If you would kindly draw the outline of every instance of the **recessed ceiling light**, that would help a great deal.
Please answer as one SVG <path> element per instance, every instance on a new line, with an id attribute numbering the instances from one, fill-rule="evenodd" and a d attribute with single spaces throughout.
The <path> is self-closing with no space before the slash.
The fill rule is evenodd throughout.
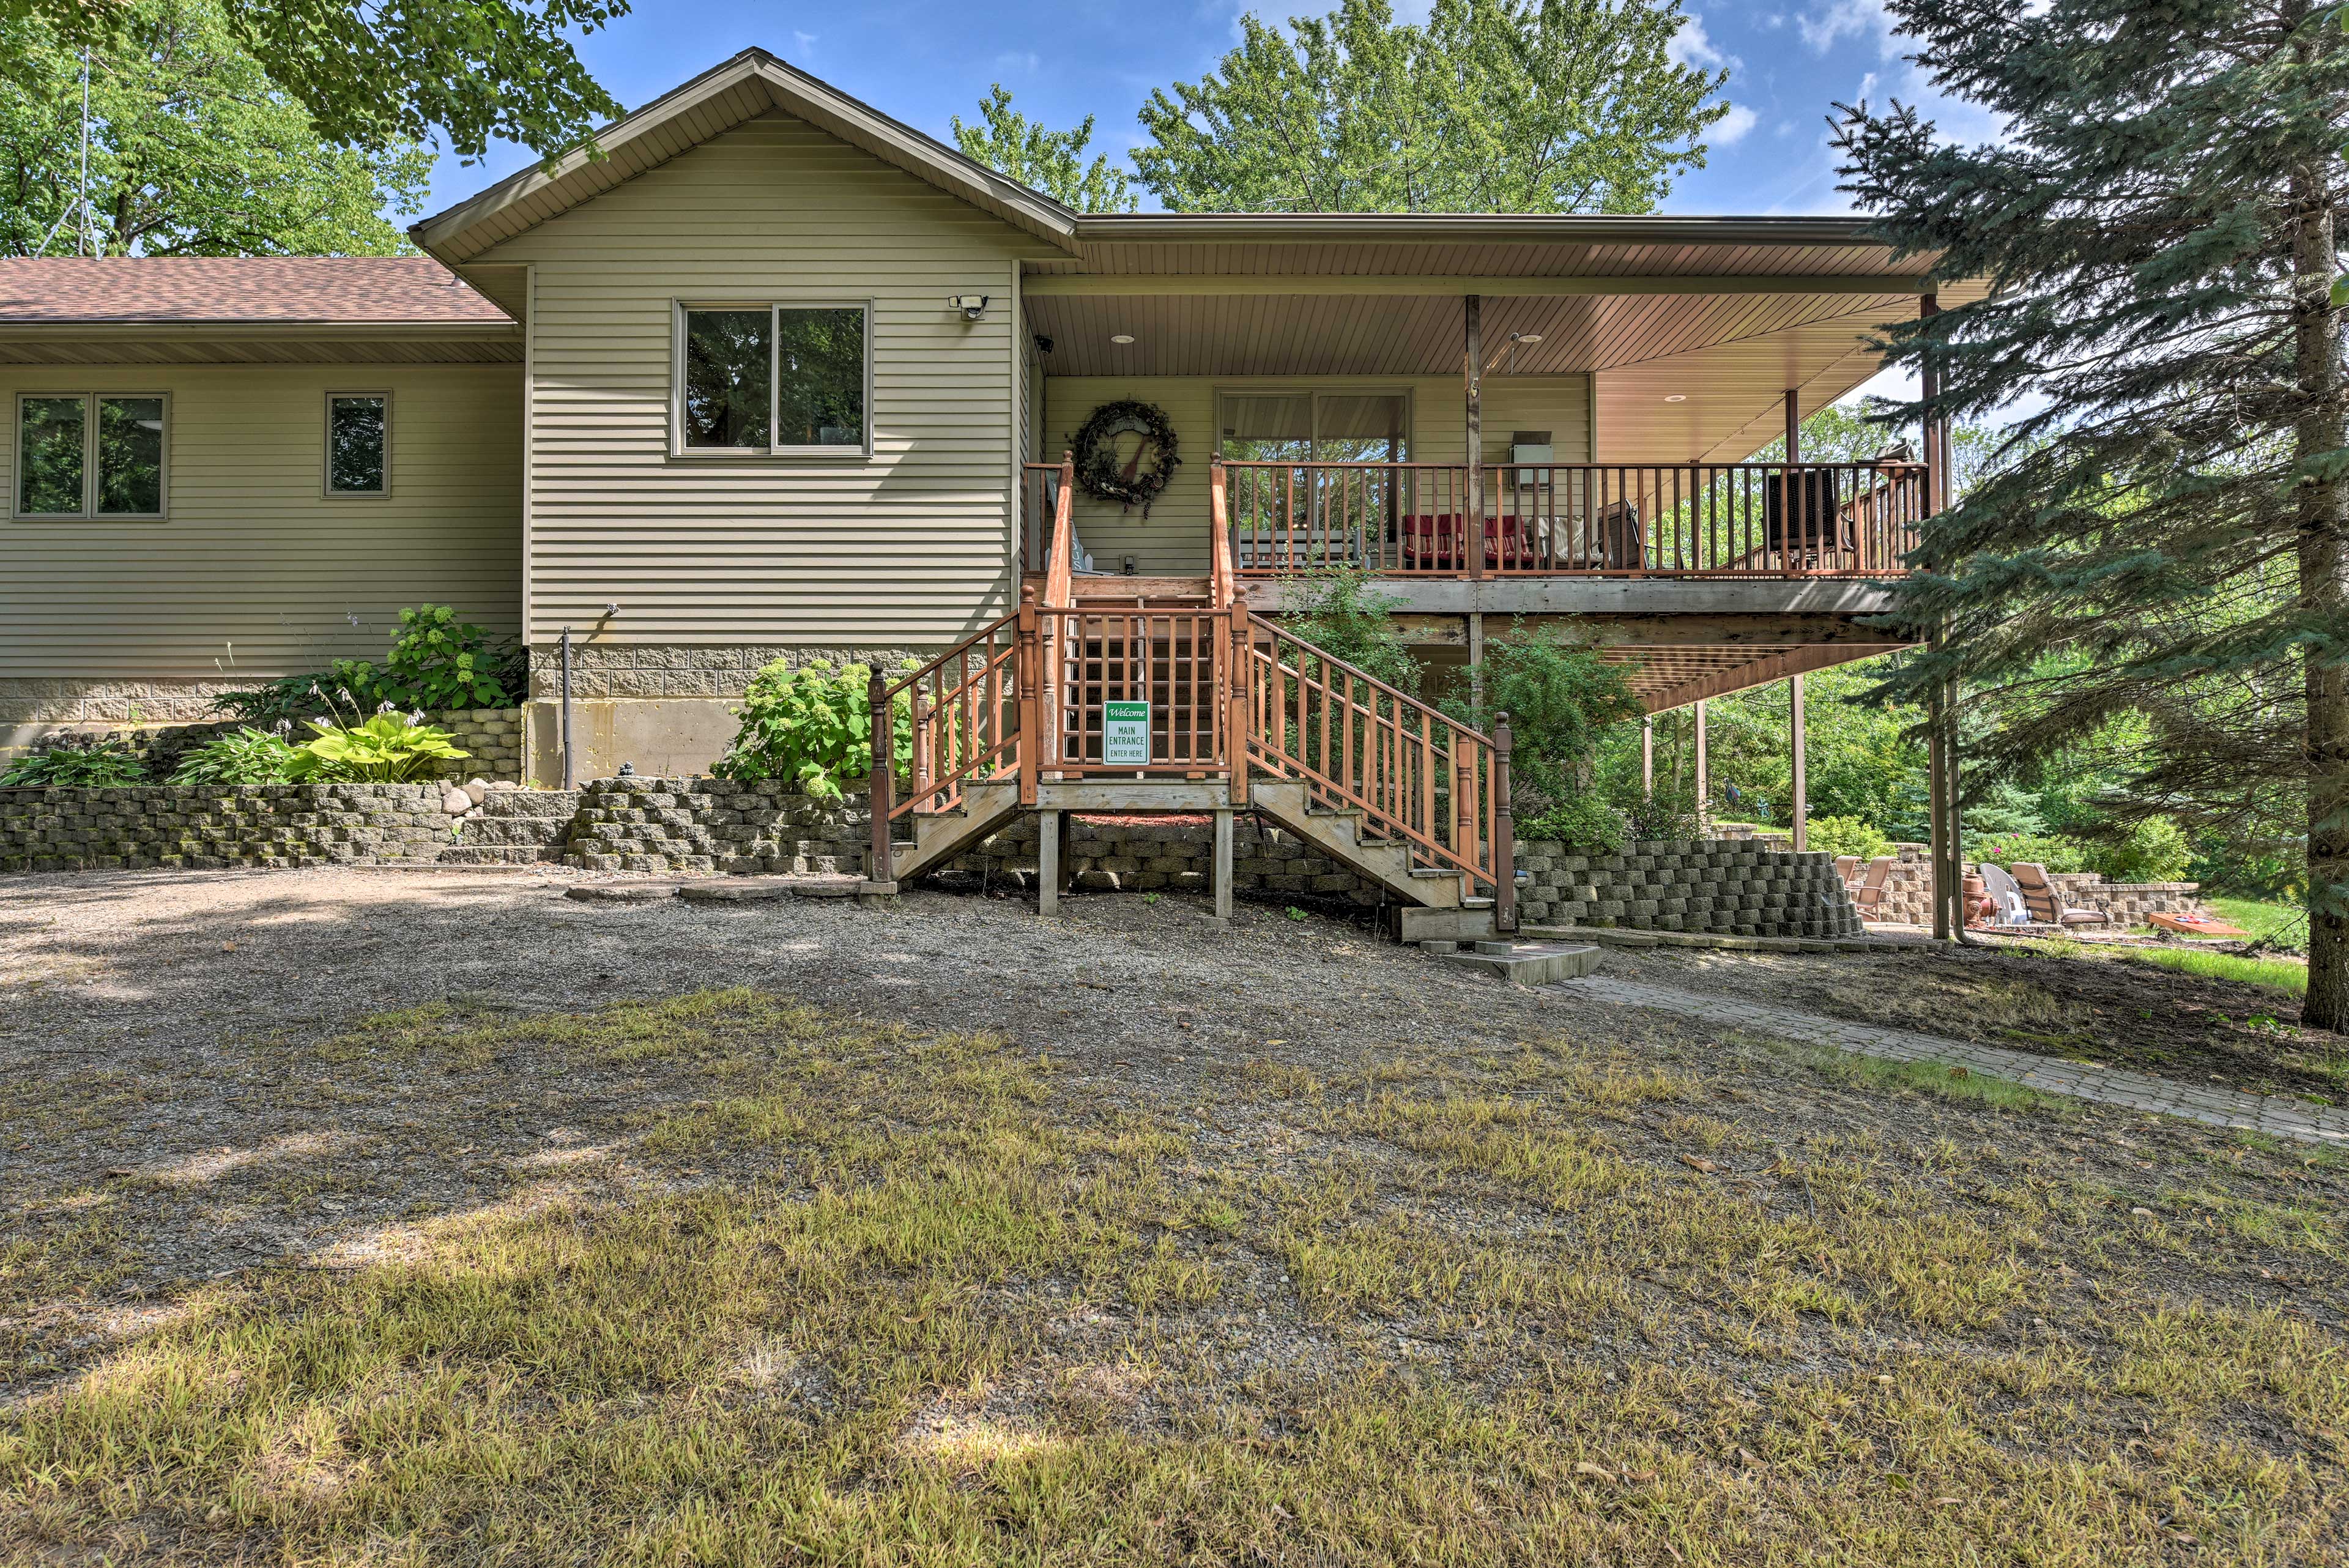
<path id="1" fill-rule="evenodd" d="M 1112 334 L 1110 339 L 1113 345 L 1125 346 L 1133 344 L 1135 340 L 1134 337 L 1130 334 Z"/>
<path id="2" fill-rule="evenodd" d="M 1679 403 L 1686 400 L 1686 394 L 1671 394 L 1666 396 L 1663 400 L 1669 403 Z"/>

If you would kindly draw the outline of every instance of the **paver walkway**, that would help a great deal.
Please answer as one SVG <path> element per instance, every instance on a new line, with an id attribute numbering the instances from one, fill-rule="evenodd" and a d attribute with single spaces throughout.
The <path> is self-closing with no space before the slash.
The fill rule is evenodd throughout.
<path id="1" fill-rule="evenodd" d="M 1740 998 L 1710 994 L 1603 976 L 1558 982 L 1553 990 L 1621 1005 L 1646 1007 L 1868 1056 L 1953 1065 L 2053 1094 L 2296 1140 L 2349 1145 L 2349 1111 L 2313 1106 L 2292 1098 L 2191 1085 L 2126 1069 L 2099 1066 L 1920 1033 L 1858 1023 Z"/>

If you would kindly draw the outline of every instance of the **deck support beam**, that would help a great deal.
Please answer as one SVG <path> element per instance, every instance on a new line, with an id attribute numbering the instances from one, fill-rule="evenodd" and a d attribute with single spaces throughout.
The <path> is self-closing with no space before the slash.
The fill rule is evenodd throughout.
<path id="1" fill-rule="evenodd" d="M 1047 809 L 1038 813 L 1038 888 L 1040 915 L 1057 915 L 1061 897 L 1063 856 L 1061 837 L 1065 814 L 1058 810 Z"/>
<path id="2" fill-rule="evenodd" d="M 1235 823 L 1233 810 L 1225 807 L 1213 813 L 1214 853 L 1212 877 L 1215 918 L 1227 921 L 1233 916 L 1235 898 L 1234 877 Z"/>

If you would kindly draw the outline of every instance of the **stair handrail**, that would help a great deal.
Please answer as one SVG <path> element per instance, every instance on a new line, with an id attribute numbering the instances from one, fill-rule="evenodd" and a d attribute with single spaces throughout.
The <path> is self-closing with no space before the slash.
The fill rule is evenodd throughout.
<path id="1" fill-rule="evenodd" d="M 1507 743 L 1461 722 L 1369 672 L 1336 658 L 1292 631 L 1250 618 L 1245 643 L 1235 628 L 1235 650 L 1246 659 L 1247 717 L 1246 736 L 1236 738 L 1235 767 L 1251 753 L 1275 774 L 1298 778 L 1327 802 L 1362 809 L 1367 821 L 1399 837 L 1430 860 L 1493 886 L 1497 905 L 1514 906 L 1514 843 L 1506 805 L 1499 794 L 1507 784 Z M 1345 711 L 1333 724 L 1325 708 L 1321 734 L 1341 729 L 1350 758 L 1352 725 L 1359 720 L 1392 731 L 1401 756 L 1406 714 L 1419 721 L 1424 766 L 1441 752 L 1451 771 L 1453 842 L 1447 843 L 1431 822 L 1423 827 L 1349 778 L 1336 778 L 1325 765 L 1318 767 L 1287 745 L 1287 718 L 1270 687 L 1287 679 L 1320 691 L 1326 704 L 1334 695 Z M 1279 656 L 1284 640 L 1320 663 L 1318 680 Z M 1433 781 L 1423 775 L 1422 800 L 1433 815 Z M 1381 697 L 1394 704 L 1392 720 L 1377 712 Z M 1343 693 L 1332 692 L 1332 675 L 1345 679 Z M 1353 695 L 1357 683 L 1370 701 L 1359 703 Z M 1265 643 L 1259 644 L 1254 628 L 1265 627 Z M 1483 810 L 1468 810 L 1481 797 Z"/>
<path id="2" fill-rule="evenodd" d="M 1014 611 L 980 627 L 938 656 L 890 681 L 877 670 L 869 677 L 867 697 L 872 731 L 870 784 L 876 867 L 886 867 L 888 824 L 918 809 L 949 809 L 963 798 L 965 784 L 985 768 L 990 779 L 1018 769 L 1024 748 L 1025 715 L 1017 640 L 991 647 L 974 668 L 968 655 L 1022 621 L 1021 612 Z M 894 706 L 900 693 L 910 693 L 913 775 L 904 801 L 898 801 L 894 764 Z M 962 666 L 951 688 L 938 676 L 950 663 Z M 1004 730 L 1002 706 L 1008 697 L 1017 718 Z M 934 776 L 930 763 L 942 759 L 949 764 Z M 994 711 L 983 722 L 982 694 Z M 925 701 L 924 680 L 936 689 Z M 985 736 L 991 722 L 998 732 L 990 741 Z M 957 738 L 954 726 L 959 722 L 966 731 Z"/>
<path id="3" fill-rule="evenodd" d="M 1072 608 L 1074 564 L 1073 499 L 1075 481 L 1075 464 L 1072 452 L 1063 451 L 1056 499 L 1053 532 L 1048 555 L 1041 606 L 1048 608 Z"/>
<path id="4" fill-rule="evenodd" d="M 1223 459 L 1219 454 L 1209 461 L 1210 579 L 1210 609 L 1228 610 L 1237 596 L 1237 568 L 1229 524 L 1226 472 Z"/>

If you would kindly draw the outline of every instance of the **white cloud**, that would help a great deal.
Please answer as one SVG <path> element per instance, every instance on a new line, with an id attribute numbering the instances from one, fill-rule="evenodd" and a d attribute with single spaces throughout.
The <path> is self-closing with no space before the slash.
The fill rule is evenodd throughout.
<path id="1" fill-rule="evenodd" d="M 1700 15 L 1691 13 L 1684 16 L 1680 27 L 1667 45 L 1667 55 L 1675 64 L 1708 71 L 1723 68 L 1742 68 L 1742 63 L 1715 46 L 1710 38 Z"/>
<path id="2" fill-rule="evenodd" d="M 817 35 L 803 31 L 794 31 L 792 35 L 798 52 L 802 56 L 812 54 L 817 42 Z"/>
<path id="3" fill-rule="evenodd" d="M 1890 60 L 1900 53 L 1891 20 L 1879 0 L 1820 0 L 1795 19 L 1801 39 L 1816 54 L 1825 55 L 1847 36 L 1859 40 L 1873 36 L 1880 57 Z"/>
<path id="4" fill-rule="evenodd" d="M 1040 57 L 1034 51 L 1007 51 L 995 56 L 994 65 L 996 69 L 1006 74 L 1021 74 L 1035 75 L 1040 68 Z"/>
<path id="5" fill-rule="evenodd" d="M 1756 125 L 1759 118 L 1754 110 L 1743 105 L 1733 104 L 1725 116 L 1711 129 L 1711 140 L 1717 146 L 1730 146 L 1744 139 Z"/>

